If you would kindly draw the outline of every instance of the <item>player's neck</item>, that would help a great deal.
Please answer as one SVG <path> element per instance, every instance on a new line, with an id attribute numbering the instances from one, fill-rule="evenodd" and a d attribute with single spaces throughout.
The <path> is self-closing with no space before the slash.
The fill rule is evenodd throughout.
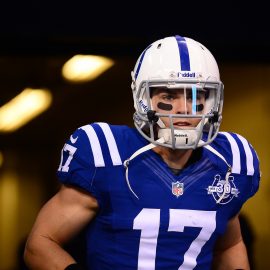
<path id="1" fill-rule="evenodd" d="M 178 150 L 180 149 L 175 150 L 165 147 L 160 146 L 153 149 L 157 154 L 159 154 L 164 161 L 170 168 L 181 169 L 183 169 L 188 162 L 192 154 L 193 150 L 189 149 L 190 150 Z"/>

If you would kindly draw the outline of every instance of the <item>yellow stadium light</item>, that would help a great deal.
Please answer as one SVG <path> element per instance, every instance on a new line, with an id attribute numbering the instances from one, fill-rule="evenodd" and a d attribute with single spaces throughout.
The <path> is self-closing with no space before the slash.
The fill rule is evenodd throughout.
<path id="1" fill-rule="evenodd" d="M 69 81 L 74 82 L 83 82 L 90 81 L 96 78 L 108 69 L 114 65 L 114 61 L 111 59 L 106 57 L 94 55 L 75 55 L 64 64 L 62 69 L 62 73 L 63 77 Z"/>
<path id="2" fill-rule="evenodd" d="M 52 101 L 52 97 L 51 93 L 47 90 L 43 89 L 35 89 L 27 88 L 18 95 L 7 103 L 0 107 L 0 132 L 12 132 L 24 125 L 35 117 L 40 114 L 47 109 L 50 105 Z"/>

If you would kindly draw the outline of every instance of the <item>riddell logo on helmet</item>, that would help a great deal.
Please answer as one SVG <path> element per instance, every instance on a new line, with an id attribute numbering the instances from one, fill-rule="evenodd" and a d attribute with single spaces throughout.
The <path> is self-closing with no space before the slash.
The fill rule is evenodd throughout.
<path id="1" fill-rule="evenodd" d="M 191 72 L 185 71 L 187 72 L 178 72 L 178 77 L 190 78 L 194 78 L 197 77 L 195 72 Z"/>
<path id="2" fill-rule="evenodd" d="M 139 103 L 145 113 L 146 112 L 149 110 L 147 105 L 144 104 L 143 100 L 140 100 Z"/>

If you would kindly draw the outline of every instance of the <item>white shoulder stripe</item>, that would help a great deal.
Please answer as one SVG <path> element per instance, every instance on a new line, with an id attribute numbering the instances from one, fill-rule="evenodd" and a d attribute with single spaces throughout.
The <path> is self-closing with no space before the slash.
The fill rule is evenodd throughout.
<path id="1" fill-rule="evenodd" d="M 216 150 L 211 146 L 209 145 L 205 145 L 203 146 L 214 154 L 216 155 L 225 162 L 228 167 L 230 167 L 230 163 L 229 165 L 228 163 L 224 157 Z"/>
<path id="2" fill-rule="evenodd" d="M 240 135 L 238 133 L 237 136 L 241 141 L 244 147 L 244 148 L 246 155 L 247 171 L 247 175 L 254 175 L 254 169 L 253 160 L 253 156 L 249 145 L 246 139 Z"/>
<path id="3" fill-rule="evenodd" d="M 105 164 L 101 148 L 99 140 L 95 131 L 91 125 L 86 125 L 81 127 L 86 133 L 87 135 L 91 146 L 94 159 L 95 166 L 98 167 L 105 167 Z"/>
<path id="4" fill-rule="evenodd" d="M 106 123 L 97 123 L 101 128 L 104 134 L 107 141 L 107 143 L 112 161 L 113 163 L 113 165 L 122 165 L 122 163 L 118 148 L 113 134 L 108 124 Z"/>
<path id="5" fill-rule="evenodd" d="M 229 142 L 231 146 L 232 153 L 233 159 L 232 169 L 232 173 L 240 174 L 241 170 L 240 152 L 239 148 L 235 139 L 227 132 L 221 132 L 219 133 L 225 135 Z"/>

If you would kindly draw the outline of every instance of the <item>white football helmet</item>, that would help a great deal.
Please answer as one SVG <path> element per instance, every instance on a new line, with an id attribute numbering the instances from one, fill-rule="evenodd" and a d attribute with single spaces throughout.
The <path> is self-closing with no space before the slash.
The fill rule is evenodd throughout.
<path id="1" fill-rule="evenodd" d="M 134 124 L 143 137 L 152 143 L 176 149 L 194 149 L 208 144 L 213 141 L 217 134 L 220 126 L 222 117 L 223 95 L 223 84 L 220 80 L 219 70 L 215 59 L 208 49 L 198 42 L 190 38 L 178 36 L 171 36 L 154 42 L 143 51 L 137 61 L 133 71 L 131 72 L 132 80 L 131 86 L 133 93 L 135 111 L 134 116 Z M 160 89 L 181 90 L 185 98 L 185 109 L 180 113 L 171 113 L 172 106 L 167 104 L 163 104 L 163 114 L 153 108 L 152 99 L 153 89 Z M 187 121 L 182 119 L 189 119 L 194 118 L 198 120 L 196 126 L 188 126 L 182 127 L 174 124 L 178 121 Z M 201 105 L 198 97 L 204 92 L 204 100 Z M 163 119 L 167 119 L 169 124 L 165 125 Z"/>

